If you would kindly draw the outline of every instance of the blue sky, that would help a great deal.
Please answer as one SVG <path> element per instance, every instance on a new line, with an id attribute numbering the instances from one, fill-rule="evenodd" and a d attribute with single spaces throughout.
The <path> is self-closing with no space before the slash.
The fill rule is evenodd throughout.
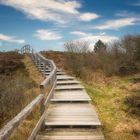
<path id="1" fill-rule="evenodd" d="M 0 50 L 12 50 L 17 48 L 21 48 L 25 44 L 29 44 L 37 50 L 64 50 L 63 44 L 67 41 L 72 40 L 80 40 L 89 41 L 91 50 L 93 47 L 95 42 L 100 39 L 106 43 L 116 40 L 123 36 L 127 34 L 140 34 L 140 0 L 123 0 L 125 1 L 119 0 L 35 0 L 0 0 Z"/>

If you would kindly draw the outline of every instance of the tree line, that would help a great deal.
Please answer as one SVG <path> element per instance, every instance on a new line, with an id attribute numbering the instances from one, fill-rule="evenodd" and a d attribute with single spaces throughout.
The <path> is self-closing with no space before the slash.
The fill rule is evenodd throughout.
<path id="1" fill-rule="evenodd" d="M 66 56 L 66 61 L 67 59 L 65 66 L 66 68 L 71 70 L 73 74 L 77 75 L 75 76 L 83 77 L 87 71 L 97 71 L 101 70 L 102 71 L 108 76 L 114 75 L 118 75 L 123 76 L 140 72 L 140 35 L 127 35 L 125 36 L 119 40 L 109 43 L 111 44 L 106 44 L 100 40 L 95 43 L 93 51 L 89 51 L 89 42 L 81 41 L 69 41 L 64 44 L 65 48 L 68 53 Z"/>

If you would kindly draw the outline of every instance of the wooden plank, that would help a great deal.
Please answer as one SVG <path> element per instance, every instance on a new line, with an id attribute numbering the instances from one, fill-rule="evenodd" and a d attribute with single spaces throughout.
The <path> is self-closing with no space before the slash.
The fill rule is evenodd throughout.
<path id="1" fill-rule="evenodd" d="M 67 73 L 63 72 L 59 71 L 61 72 L 57 72 L 57 75 L 65 75 Z"/>
<path id="2" fill-rule="evenodd" d="M 57 90 L 79 90 L 84 89 L 84 87 L 78 84 L 79 85 L 75 84 L 77 85 L 57 85 L 55 89 L 55 90 L 59 91 Z"/>
<path id="3" fill-rule="evenodd" d="M 66 90 L 64 91 L 55 91 L 52 99 L 50 100 L 53 101 L 57 101 L 55 102 L 62 101 L 90 101 L 91 100 L 89 96 L 88 95 L 85 90 L 75 90 L 77 91 L 74 90 L 70 91 L 69 89 L 68 91 Z"/>
<path id="4" fill-rule="evenodd" d="M 57 85 L 69 85 L 76 84 L 80 84 L 80 82 L 76 80 L 69 80 L 65 81 L 57 81 Z"/>
<path id="5" fill-rule="evenodd" d="M 48 75 L 49 75 L 51 71 L 47 71 L 43 74 Z M 60 72 L 62 73 L 58 73 L 57 71 L 56 75 L 64 75 L 64 73 Z"/>
<path id="6" fill-rule="evenodd" d="M 70 96 L 65 97 L 65 96 L 61 96 L 61 97 L 54 97 L 51 99 L 52 102 L 71 102 L 72 100 L 73 102 L 80 102 L 83 101 L 83 102 L 88 102 L 92 100 L 89 97 L 83 96 L 82 97 L 81 96 L 71 96 L 71 97 Z M 70 98 L 69 98 L 70 97 Z M 76 97 L 76 98 L 75 98 Z"/>
<path id="7" fill-rule="evenodd" d="M 100 136 L 93 136 L 95 135 L 89 136 L 79 136 L 81 135 L 77 136 L 71 136 L 73 135 L 69 136 L 38 136 L 36 140 L 105 140 Z"/>
<path id="8" fill-rule="evenodd" d="M 58 81 L 63 80 L 74 80 L 75 78 L 70 76 L 64 75 L 59 75 L 58 77 L 57 75 L 57 80 L 60 80 Z"/>
<path id="9" fill-rule="evenodd" d="M 104 140 L 104 137 L 100 129 L 82 128 L 56 128 L 54 129 L 49 129 L 39 134 L 36 138 L 36 140 Z"/>
<path id="10" fill-rule="evenodd" d="M 62 72 L 64 70 L 58 69 L 57 68 L 57 72 Z"/>
<path id="11" fill-rule="evenodd" d="M 45 124 L 48 126 L 80 126 L 97 126 L 101 125 L 101 124 L 98 118 L 94 108 L 88 103 L 71 103 L 73 104 L 63 103 L 60 104 L 58 103 L 51 105 L 48 110 L 46 115 L 46 119 Z M 90 115 L 88 114 L 87 116 L 87 112 L 91 114 Z"/>

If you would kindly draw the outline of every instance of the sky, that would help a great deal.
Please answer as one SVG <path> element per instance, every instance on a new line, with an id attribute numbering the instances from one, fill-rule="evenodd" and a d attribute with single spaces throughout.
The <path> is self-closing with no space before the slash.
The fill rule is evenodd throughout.
<path id="1" fill-rule="evenodd" d="M 15 49 L 19 49 L 26 44 L 30 44 L 33 48 L 39 51 L 42 50 L 52 50 L 63 51 L 64 49 L 63 44 L 68 41 L 74 40 L 78 40 L 87 41 L 90 43 L 90 49 L 93 49 L 94 45 L 99 39 L 106 43 L 109 43 L 113 41 L 117 40 L 127 34 L 140 34 L 140 0 L 92 0 L 0 0 L 0 51 L 6 51 Z"/>

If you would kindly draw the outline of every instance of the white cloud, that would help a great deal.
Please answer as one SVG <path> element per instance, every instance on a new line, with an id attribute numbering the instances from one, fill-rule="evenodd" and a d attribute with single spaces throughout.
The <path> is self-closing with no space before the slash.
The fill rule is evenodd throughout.
<path id="1" fill-rule="evenodd" d="M 97 35 L 93 35 L 92 33 L 87 33 L 79 31 L 74 31 L 69 33 L 72 34 L 79 36 L 79 39 L 77 40 L 82 40 L 87 41 L 93 44 L 99 40 L 101 40 L 106 43 L 108 43 L 114 40 L 118 40 L 118 37 L 116 36 L 112 36 L 108 35 L 107 36 L 105 32 L 102 32 Z"/>
<path id="2" fill-rule="evenodd" d="M 90 21 L 94 19 L 96 19 L 100 16 L 95 13 L 84 13 L 80 15 L 80 20 L 85 21 Z"/>
<path id="3" fill-rule="evenodd" d="M 93 50 L 95 43 L 99 40 L 104 41 L 102 42 L 109 44 L 107 43 L 111 43 L 110 42 L 120 39 L 116 36 L 102 35 L 91 35 L 93 36 L 83 37 L 85 38 L 80 38 L 80 40 L 83 40 L 89 42 L 89 49 Z"/>
<path id="4" fill-rule="evenodd" d="M 59 42 L 56 44 L 63 46 L 64 44 L 64 42 Z"/>
<path id="5" fill-rule="evenodd" d="M 53 21 L 53 22 L 62 24 L 66 23 L 72 19 L 78 20 L 89 21 L 98 17 L 98 15 L 94 13 L 85 13 L 81 14 L 78 10 L 82 6 L 80 2 L 76 0 L 38 0 L 40 1 L 36 0 L 0 0 L 0 4 L 1 4 L 5 5 L 10 6 L 24 13 L 28 18 L 32 19 L 36 19 L 44 21 Z M 79 18 L 80 15 L 80 20 Z"/>
<path id="6" fill-rule="evenodd" d="M 43 29 L 39 29 L 39 31 L 38 29 L 34 35 L 36 37 L 41 40 L 58 40 L 62 38 L 62 36 L 58 33 L 54 31 L 47 30 Z"/>
<path id="7" fill-rule="evenodd" d="M 95 43 L 99 40 L 104 41 L 102 42 L 109 44 L 107 43 L 112 43 L 110 42 L 120 39 L 116 36 L 106 35 L 89 35 L 91 36 L 82 37 L 78 39 L 77 39 L 73 41 L 78 41 L 76 40 L 80 41 L 84 41 L 89 42 L 89 49 L 93 50 Z"/>
<path id="8" fill-rule="evenodd" d="M 118 29 L 126 26 L 135 25 L 137 21 L 137 19 L 135 18 L 123 18 L 115 20 L 110 20 L 100 25 L 98 25 L 92 28 L 101 29 L 99 30 L 108 29 Z"/>
<path id="9" fill-rule="evenodd" d="M 17 39 L 15 36 L 11 36 L 5 35 L 0 33 L 0 41 L 2 41 L 14 43 L 19 43 L 20 44 L 25 43 L 25 40 L 21 39 Z"/>
<path id="10" fill-rule="evenodd" d="M 98 41 L 98 40 L 102 40 L 104 43 L 108 43 L 114 40 L 117 40 L 119 38 L 115 36 L 103 35 L 91 35 L 93 36 L 89 36 L 81 38 L 79 39 L 81 40 L 90 41 L 88 42 L 94 43 Z"/>
<path id="11" fill-rule="evenodd" d="M 69 33 L 72 34 L 79 36 L 79 39 L 75 39 L 74 41 L 78 41 L 76 40 L 81 41 L 85 41 L 89 42 L 90 48 L 93 49 L 95 43 L 99 40 L 101 40 L 105 43 L 110 43 L 111 42 L 120 39 L 116 36 L 108 35 L 107 36 L 105 32 L 102 32 L 97 35 L 93 35 L 92 33 L 87 33 L 79 31 L 74 31 Z"/>
<path id="12" fill-rule="evenodd" d="M 91 35 L 91 34 L 79 31 L 73 31 L 69 33 L 77 36 L 82 36 L 80 37 L 84 36 L 88 36 Z"/>
<path id="13" fill-rule="evenodd" d="M 22 0 L 1 0 L 0 3 L 1 4 L 9 6 L 16 8 L 16 9 L 21 11 L 29 17 L 29 18 L 42 20 L 45 21 L 54 21 L 60 23 L 64 23 L 63 17 L 61 16 L 63 13 L 68 14 L 72 14 L 74 15 L 79 13 L 77 9 L 78 8 L 80 8 L 80 3 L 76 1 L 58 0 L 57 1 L 55 0 Z"/>
<path id="14" fill-rule="evenodd" d="M 101 32 L 100 35 L 105 35 L 107 33 L 105 32 Z"/>

